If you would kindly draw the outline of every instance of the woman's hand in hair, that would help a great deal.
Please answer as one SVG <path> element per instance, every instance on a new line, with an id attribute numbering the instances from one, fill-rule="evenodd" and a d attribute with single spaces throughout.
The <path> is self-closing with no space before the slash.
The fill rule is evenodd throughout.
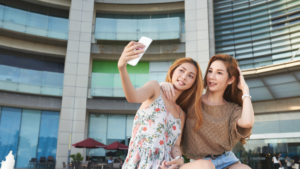
<path id="1" fill-rule="evenodd" d="M 238 66 L 237 70 L 238 69 L 240 75 L 239 78 L 238 86 L 237 87 L 244 92 L 242 93 L 244 94 L 249 94 L 249 89 L 248 85 L 247 85 L 243 75 L 240 68 Z"/>
<path id="2" fill-rule="evenodd" d="M 139 57 L 141 53 L 143 53 L 146 51 L 143 48 L 146 46 L 141 43 L 136 42 L 132 41 L 131 41 L 124 49 L 120 58 L 118 62 L 118 68 L 124 68 L 127 64 L 127 62 L 131 60 Z"/>
<path id="3" fill-rule="evenodd" d="M 161 81 L 160 86 L 165 96 L 170 100 L 175 96 L 175 92 L 177 92 L 177 91 L 174 87 L 172 83 L 166 82 L 162 82 Z"/>

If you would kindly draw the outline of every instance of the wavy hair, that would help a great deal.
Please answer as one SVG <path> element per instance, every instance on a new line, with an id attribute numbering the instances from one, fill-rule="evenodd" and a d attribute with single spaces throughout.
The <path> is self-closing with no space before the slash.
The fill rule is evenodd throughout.
<path id="1" fill-rule="evenodd" d="M 182 93 L 175 102 L 186 112 L 188 112 L 188 110 L 193 110 L 190 112 L 194 112 L 197 120 L 197 123 L 195 127 L 195 131 L 199 129 L 202 124 L 202 115 L 201 110 L 202 112 L 201 103 L 201 97 L 203 93 L 203 86 L 202 73 L 199 64 L 191 58 L 183 58 L 176 60 L 171 66 L 168 71 L 167 76 L 165 81 L 171 83 L 172 83 L 172 76 L 176 68 L 177 68 L 184 63 L 189 63 L 193 64 L 196 68 L 197 69 L 197 73 L 195 81 L 193 85 L 188 89 L 182 92 Z"/>
<path id="2" fill-rule="evenodd" d="M 207 83 L 207 74 L 210 67 L 213 62 L 218 60 L 222 61 L 225 65 L 227 69 L 228 77 L 229 80 L 231 77 L 235 77 L 235 78 L 234 82 L 230 85 L 229 84 L 225 90 L 223 97 L 226 101 L 234 102 L 235 103 L 242 107 L 243 105 L 242 96 L 243 94 L 241 90 L 239 89 L 238 88 L 239 76 L 240 76 L 239 72 L 237 68 L 238 66 L 237 62 L 234 58 L 227 54 L 217 54 L 211 58 L 208 65 L 204 79 L 204 88 L 208 89 L 207 88 L 208 84 Z M 246 144 L 246 139 L 244 138 L 243 137 L 240 141 L 243 145 Z"/>

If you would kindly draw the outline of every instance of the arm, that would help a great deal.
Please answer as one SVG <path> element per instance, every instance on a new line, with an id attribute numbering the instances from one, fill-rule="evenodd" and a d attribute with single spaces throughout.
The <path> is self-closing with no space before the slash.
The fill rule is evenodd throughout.
<path id="1" fill-rule="evenodd" d="M 238 121 L 238 126 L 244 128 L 249 128 L 253 126 L 254 122 L 254 112 L 251 100 L 249 97 L 245 97 L 243 100 L 243 106 L 241 118 Z M 249 95 L 249 88 L 245 81 L 245 80 L 239 67 L 238 69 L 240 73 L 240 80 L 238 84 L 238 87 L 241 91 L 242 89 L 243 94 L 245 94 Z"/>
<path id="2" fill-rule="evenodd" d="M 158 83 L 154 81 L 147 82 L 144 86 L 138 89 L 135 89 L 130 80 L 129 75 L 126 68 L 127 62 L 132 59 L 139 57 L 140 54 L 144 52 L 144 50 L 139 50 L 139 49 L 144 47 L 144 45 L 140 43 L 134 42 L 130 42 L 125 48 L 118 62 L 118 66 L 121 78 L 122 85 L 127 101 L 131 103 L 140 103 L 150 98 L 157 92 L 157 88 L 158 88 L 158 92 L 160 92 Z"/>
<path id="3" fill-rule="evenodd" d="M 180 149 L 180 145 L 183 131 L 185 123 L 185 119 L 186 117 L 185 112 L 182 111 L 181 114 L 181 133 L 175 143 L 171 150 L 171 153 L 173 154 L 171 154 L 173 158 L 176 158 L 178 156 L 182 156 L 181 150 Z"/>
<path id="4" fill-rule="evenodd" d="M 171 154 L 173 159 L 174 159 L 178 156 L 180 156 L 181 158 L 182 155 L 180 147 L 181 140 L 183 131 L 185 124 L 185 120 L 186 116 L 185 112 L 182 111 L 181 114 L 181 133 L 175 143 L 171 150 Z M 179 165 L 184 164 L 184 160 L 180 158 L 180 159 L 173 160 L 166 163 L 166 165 L 179 164 Z"/>

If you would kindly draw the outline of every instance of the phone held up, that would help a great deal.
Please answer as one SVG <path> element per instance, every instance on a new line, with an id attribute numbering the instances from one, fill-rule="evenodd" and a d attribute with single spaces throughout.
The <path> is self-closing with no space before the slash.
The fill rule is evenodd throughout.
<path id="1" fill-rule="evenodd" d="M 139 61 L 142 57 L 152 42 L 153 40 L 147 37 L 143 36 L 142 36 L 139 41 L 139 43 L 141 43 L 145 45 L 145 49 L 144 47 L 145 52 L 141 54 L 140 55 L 139 57 L 131 60 L 127 62 L 129 64 L 133 66 L 136 66 Z"/>

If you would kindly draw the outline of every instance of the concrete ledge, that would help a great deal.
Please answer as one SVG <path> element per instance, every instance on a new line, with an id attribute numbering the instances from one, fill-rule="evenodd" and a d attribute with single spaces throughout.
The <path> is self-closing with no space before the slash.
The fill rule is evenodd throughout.
<path id="1" fill-rule="evenodd" d="M 102 3 L 96 3 L 95 6 L 95 11 L 101 13 L 121 14 L 158 14 L 167 13 L 184 12 L 184 1 L 180 1 L 182 2 L 167 3 L 145 4 L 122 4 Z"/>
<path id="2" fill-rule="evenodd" d="M 175 44 L 157 45 L 151 45 L 147 50 L 147 54 L 168 54 L 181 53 L 185 53 L 185 43 L 178 43 L 180 44 Z M 127 45 L 106 45 L 92 44 L 91 51 L 91 53 L 98 54 L 96 53 L 103 54 L 120 54 L 123 52 L 124 48 Z"/>
<path id="3" fill-rule="evenodd" d="M 3 36 L 0 36 L 0 47 L 3 48 L 16 50 L 21 51 L 26 51 L 30 53 L 45 54 L 50 56 L 54 56 L 65 57 L 66 55 L 66 47 L 55 46 L 51 45 L 44 44 L 32 42 L 29 41 L 16 39 Z"/>
<path id="4" fill-rule="evenodd" d="M 113 3 L 120 4 L 146 4 L 161 3 L 166 3 L 177 2 L 181 2 L 185 0 L 150 0 L 152 1 L 146 0 L 95 0 L 96 3 L 110 3 L 115 4 Z"/>
<path id="5" fill-rule="evenodd" d="M 185 57 L 185 43 L 181 43 L 179 44 L 159 45 L 151 45 L 144 56 L 143 56 L 141 60 L 144 61 L 173 61 L 179 58 L 181 58 Z M 126 45 L 106 45 L 92 44 L 91 50 L 92 52 L 91 57 L 94 59 L 107 60 L 111 60 L 113 61 L 118 60 L 123 50 Z"/>
<path id="6" fill-rule="evenodd" d="M 300 70 L 300 60 L 295 60 L 297 61 L 292 61 L 279 64 L 265 66 L 251 69 L 242 70 L 243 74 L 245 77 L 246 78 L 258 77 L 262 76 L 278 74 L 278 73 L 282 73 L 296 70 Z"/>
<path id="7" fill-rule="evenodd" d="M 71 0 L 23 0 L 31 3 L 32 3 L 41 5 L 55 8 L 65 9 L 69 10 L 69 9 L 71 5 Z"/>
<path id="8" fill-rule="evenodd" d="M 294 98 L 290 98 L 274 100 L 266 101 L 257 101 L 252 103 L 255 114 L 270 113 L 280 112 L 299 111 L 300 109 L 300 97 L 296 97 Z"/>
<path id="9" fill-rule="evenodd" d="M 153 55 L 147 54 L 143 55 L 142 59 L 140 60 L 143 61 L 147 62 L 154 61 L 173 61 L 180 58 L 184 58 L 185 57 L 185 53 L 180 53 L 178 54 L 161 54 Z M 121 54 L 91 54 L 91 57 L 94 59 L 96 59 L 108 61 L 117 61 L 120 57 Z"/>
<path id="10" fill-rule="evenodd" d="M 13 107 L 24 108 L 32 109 L 45 110 L 49 110 L 60 111 L 62 102 L 62 98 L 55 97 L 41 96 L 25 94 L 12 93 L 8 92 L 0 91 L 0 105 L 3 106 Z"/>
<path id="11" fill-rule="evenodd" d="M 92 99 L 87 99 L 87 110 L 90 112 L 109 113 L 135 114 L 134 113 L 139 109 L 140 105 L 141 104 L 135 103 L 129 103 L 125 98 L 123 99 L 98 98 L 94 98 Z"/>

